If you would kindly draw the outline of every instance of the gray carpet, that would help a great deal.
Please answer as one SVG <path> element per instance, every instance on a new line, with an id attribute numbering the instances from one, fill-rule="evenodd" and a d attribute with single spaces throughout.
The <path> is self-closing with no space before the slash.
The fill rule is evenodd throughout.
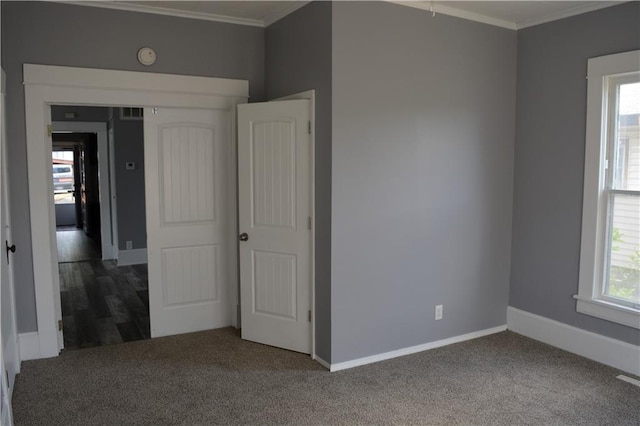
<path id="1" fill-rule="evenodd" d="M 616 370 L 509 332 L 505 332 L 467 342 L 331 374 L 306 356 L 240 340 L 232 328 L 218 330 L 74 351 L 53 359 L 25 362 L 16 383 L 13 401 L 15 423 L 19 425 L 226 424 L 447 424 L 534 425 L 549 424 L 640 425 L 640 387 L 618 380 Z"/>

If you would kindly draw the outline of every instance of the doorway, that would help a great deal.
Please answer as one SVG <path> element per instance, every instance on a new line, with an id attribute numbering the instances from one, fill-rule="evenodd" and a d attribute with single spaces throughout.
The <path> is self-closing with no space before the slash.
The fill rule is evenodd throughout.
<path id="1" fill-rule="evenodd" d="M 131 111 L 141 112 L 140 108 L 120 107 L 60 106 L 54 105 L 51 110 L 54 121 L 52 140 L 53 184 L 63 341 L 66 351 L 150 338 L 148 292 L 148 278 L 146 260 L 143 117 L 139 115 L 132 116 Z M 123 195 L 120 200 L 120 222 L 116 200 L 118 192 Z M 117 236 L 120 232 L 125 246 L 119 249 Z M 91 119 L 95 122 L 62 120 Z"/>
<path id="2" fill-rule="evenodd" d="M 61 313 L 61 307 L 54 296 L 60 289 L 58 265 L 53 260 L 50 249 L 53 245 L 55 236 L 53 208 L 43 196 L 52 185 L 52 178 L 41 167 L 47 157 L 51 156 L 51 141 L 44 132 L 50 119 L 47 106 L 53 104 L 82 105 L 132 105 L 137 107 L 146 106 L 153 108 L 196 108 L 226 111 L 227 117 L 224 122 L 230 124 L 235 122 L 235 105 L 247 101 L 248 89 L 247 81 L 134 72 L 60 67 L 25 64 L 24 69 L 28 164 L 29 174 L 29 195 L 33 245 L 33 252 L 36 304 L 38 323 L 38 357 L 56 356 L 63 344 L 62 335 L 57 326 Z M 223 284 L 230 289 L 229 314 L 225 325 L 237 325 L 237 280 L 232 279 Z M 233 221 L 226 229 L 233 247 L 237 250 L 237 227 Z M 229 188 L 236 188 L 235 174 L 232 170 L 230 174 Z M 235 149 L 231 148 L 229 165 L 236 165 Z M 235 128 L 229 125 L 229 141 L 235 141 Z M 163 285 L 151 279 L 148 287 Z M 149 179 L 158 183 L 158 176 L 148 175 Z"/>

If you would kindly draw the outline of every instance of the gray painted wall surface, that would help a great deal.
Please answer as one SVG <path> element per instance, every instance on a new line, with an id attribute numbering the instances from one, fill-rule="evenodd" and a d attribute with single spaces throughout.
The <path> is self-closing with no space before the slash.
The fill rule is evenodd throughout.
<path id="1" fill-rule="evenodd" d="M 264 96 L 264 29 L 260 28 L 165 16 L 44 2 L 1 2 L 2 64 L 7 76 L 7 127 L 12 221 L 14 241 L 19 251 L 15 256 L 16 300 L 19 332 L 36 331 L 36 321 L 31 248 L 24 121 L 24 95 L 22 83 L 22 63 L 30 63 L 168 73 L 230 78 L 249 79 L 251 100 L 261 100 Z M 137 62 L 136 53 L 138 48 L 147 45 L 154 47 L 159 55 L 156 64 L 145 68 Z"/>
<path id="2" fill-rule="evenodd" d="M 108 122 L 108 108 L 104 107 L 68 106 L 70 105 L 53 105 L 51 108 L 52 121 L 61 121 L 84 122 Z M 75 118 L 66 118 L 64 113 L 75 113 Z"/>
<path id="3" fill-rule="evenodd" d="M 440 15 L 386 3 L 336 2 L 333 6 L 332 267 L 332 362 L 340 362 L 399 349 L 505 324 L 508 296 L 511 231 L 514 124 L 515 120 L 516 32 Z M 434 321 L 434 305 L 444 304 L 444 320 Z"/>
<path id="4" fill-rule="evenodd" d="M 114 144 L 114 155 L 116 188 L 118 237 L 118 250 L 126 250 L 126 240 L 132 241 L 133 249 L 147 248 L 144 166 L 144 122 L 140 120 L 121 120 L 119 108 L 113 108 L 113 118 L 109 126 L 113 128 Z M 134 161 L 136 165 L 136 170 L 126 170 L 126 162 Z"/>
<path id="5" fill-rule="evenodd" d="M 266 68 L 265 84 L 268 99 L 272 99 L 312 89 L 316 90 L 315 200 L 316 206 L 315 216 L 316 238 L 315 249 L 316 271 L 315 275 L 316 283 L 316 352 L 323 360 L 331 361 L 331 232 L 331 18 L 332 3 L 328 2 L 313 2 L 266 28 Z"/>
<path id="6" fill-rule="evenodd" d="M 576 312 L 576 303 L 572 296 L 577 293 L 580 251 L 584 162 L 587 58 L 640 48 L 640 2 L 625 4 L 518 31 L 518 78 L 517 129 L 515 156 L 512 262 L 510 293 L 511 306 L 587 330 L 638 345 L 640 341 L 638 330 L 585 315 Z"/>

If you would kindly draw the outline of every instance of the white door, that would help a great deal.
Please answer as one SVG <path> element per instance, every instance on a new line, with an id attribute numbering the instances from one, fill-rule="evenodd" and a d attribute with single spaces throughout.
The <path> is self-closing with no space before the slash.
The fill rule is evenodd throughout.
<path id="1" fill-rule="evenodd" d="M 238 105 L 238 156 L 241 310 L 242 338 L 261 343 L 305 353 L 311 352 L 310 292 L 311 282 L 311 241 L 310 116 L 309 100 L 293 100 Z"/>
<path id="2" fill-rule="evenodd" d="M 2 97 L 0 111 L 0 137 L 1 141 L 0 152 L 0 205 L 0 245 L 2 245 L 2 252 L 0 257 L 1 313 L 1 335 L 3 370 L 1 372 L 4 380 L 8 379 L 6 384 L 9 389 L 9 398 L 12 392 L 15 376 L 19 371 L 19 355 L 17 343 L 17 333 L 13 278 L 11 265 L 13 253 L 5 248 L 13 245 L 9 225 L 9 209 L 7 173 L 6 143 L 4 85 L 3 80 Z"/>
<path id="3" fill-rule="evenodd" d="M 155 337 L 223 327 L 231 324 L 230 316 L 229 287 L 235 276 L 236 260 L 232 254 L 235 247 L 231 216 L 236 202 L 229 203 L 231 159 L 230 117 L 228 112 L 198 109 L 144 108 L 144 134 L 149 293 L 151 336 Z"/>

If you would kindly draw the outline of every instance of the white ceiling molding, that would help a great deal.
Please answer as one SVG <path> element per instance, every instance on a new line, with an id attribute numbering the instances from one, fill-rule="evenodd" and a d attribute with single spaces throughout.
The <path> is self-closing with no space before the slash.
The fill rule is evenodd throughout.
<path id="1" fill-rule="evenodd" d="M 580 2 L 582 4 L 561 11 L 516 22 L 505 20 L 479 13 L 466 10 L 456 7 L 456 1 L 407 1 L 383 0 L 399 5 L 406 6 L 440 14 L 451 16 L 496 26 L 513 30 L 521 29 L 597 10 L 613 6 L 624 3 L 628 1 L 613 1 L 609 0 L 601 1 L 594 1 L 587 4 Z"/>
<path id="2" fill-rule="evenodd" d="M 431 13 L 440 14 L 456 17 L 512 30 L 516 30 L 529 27 L 620 4 L 626 2 L 612 0 L 579 2 L 574 6 L 546 14 L 538 9 L 538 15 L 533 17 L 531 13 L 510 16 L 495 9 L 495 5 L 491 8 L 475 6 L 480 5 L 501 2 L 491 2 L 479 1 L 473 5 L 468 1 L 443 0 L 439 1 L 391 0 L 382 0 L 387 2 L 418 9 Z M 238 17 L 194 10 L 189 10 L 158 6 L 158 2 L 153 2 L 148 5 L 141 2 L 132 3 L 116 0 L 94 0 L 90 1 L 48 0 L 53 2 L 138 12 L 148 13 L 252 26 L 265 28 L 309 3 L 311 1 L 266 2 L 274 4 L 272 8 L 267 8 L 265 15 L 258 19 L 256 13 L 252 18 Z M 519 2 L 505 1 L 505 5 L 510 4 L 511 9 Z M 523 0 L 522 4 L 533 3 Z M 230 12 L 228 8 L 223 8 L 226 12 Z M 279 3 L 276 8 L 275 3 Z"/>
<path id="3" fill-rule="evenodd" d="M 460 18 L 513 30 L 517 30 L 517 25 L 515 23 L 468 11 L 449 6 L 445 6 L 440 3 L 428 1 L 406 1 L 384 0 L 391 3 L 423 10 L 437 14 L 441 14 Z"/>
<path id="4" fill-rule="evenodd" d="M 110 1 L 73 1 L 51 0 L 52 1 L 58 3 L 104 8 L 128 11 L 148 13 L 187 18 L 243 25 L 258 27 L 265 27 L 263 20 L 258 20 L 219 15 L 212 14 L 193 11 L 187 11 L 151 6 Z"/>
<path id="5" fill-rule="evenodd" d="M 277 11 L 268 15 L 263 18 L 263 26 L 267 27 L 272 24 L 306 5 L 312 1 L 310 0 L 308 1 L 291 1 L 289 6 L 283 9 Z"/>
<path id="6" fill-rule="evenodd" d="M 628 2 L 626 1 L 597 1 L 590 4 L 577 6 L 565 11 L 556 13 L 535 19 L 522 21 L 517 23 L 517 29 L 521 29 L 569 17 L 605 8 Z"/>

